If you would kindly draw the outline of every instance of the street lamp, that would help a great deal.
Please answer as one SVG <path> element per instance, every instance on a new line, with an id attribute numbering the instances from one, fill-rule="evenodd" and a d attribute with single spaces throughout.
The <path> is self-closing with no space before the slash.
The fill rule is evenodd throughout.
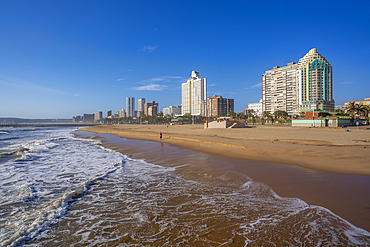
<path id="1" fill-rule="evenodd" d="M 315 118 L 314 117 L 316 105 L 315 104 L 315 98 L 313 92 L 315 90 L 312 90 L 312 96 L 314 104 L 313 105 L 313 127 L 315 127 Z M 312 89 L 313 88 L 317 85 L 312 85 Z"/>

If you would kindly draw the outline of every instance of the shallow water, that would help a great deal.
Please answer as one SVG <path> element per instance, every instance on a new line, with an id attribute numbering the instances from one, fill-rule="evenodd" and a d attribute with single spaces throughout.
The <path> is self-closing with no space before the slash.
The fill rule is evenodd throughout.
<path id="1" fill-rule="evenodd" d="M 135 157 L 154 156 L 149 152 L 155 152 L 156 156 L 152 159 L 132 158 L 122 153 L 132 150 L 133 146 L 121 146 L 125 139 L 120 139 L 121 153 L 103 147 L 97 139 L 89 139 L 72 136 L 72 128 L 37 128 L 28 130 L 1 129 L 0 139 L 6 135 L 7 139 L 1 139 L 0 157 L 13 157 L 0 160 L 0 246 L 8 246 L 153 246 L 301 246 L 370 246 L 370 233 L 356 227 L 322 207 L 309 205 L 300 199 L 279 197 L 267 185 L 253 181 L 249 176 L 231 170 L 227 171 L 213 165 L 217 160 L 207 154 L 184 150 L 164 144 L 159 147 L 156 143 L 138 141 L 139 145 L 148 147 L 143 149 L 138 148 Z M 162 152 L 166 157 L 161 160 L 161 154 L 156 152 Z"/>

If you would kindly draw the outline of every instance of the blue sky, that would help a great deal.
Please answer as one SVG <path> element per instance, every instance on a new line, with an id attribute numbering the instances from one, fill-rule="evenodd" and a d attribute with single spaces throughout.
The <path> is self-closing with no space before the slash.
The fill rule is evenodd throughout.
<path id="1" fill-rule="evenodd" d="M 200 77 L 206 77 L 208 84 L 208 96 L 217 95 L 235 99 L 235 112 L 242 112 L 249 103 L 258 102 L 262 94 L 261 77 L 264 72 L 277 65 L 282 66 L 290 62 L 296 62 L 315 46 L 319 53 L 326 57 L 333 67 L 334 87 L 334 98 L 337 104 L 370 97 L 370 1 L 77 1 L 14 1 L 0 0 L 0 117 L 47 118 L 65 118 L 100 111 L 106 116 L 106 111 L 111 110 L 115 113 L 125 107 L 126 97 L 144 98 L 148 101 L 158 101 L 160 108 L 181 104 L 181 83 L 185 82 L 193 70 L 200 71 Z"/>

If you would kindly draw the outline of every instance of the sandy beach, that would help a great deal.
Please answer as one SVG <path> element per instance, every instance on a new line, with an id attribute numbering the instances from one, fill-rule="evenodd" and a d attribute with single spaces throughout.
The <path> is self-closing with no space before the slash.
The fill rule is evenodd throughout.
<path id="1" fill-rule="evenodd" d="M 248 128 L 220 129 L 204 129 L 203 125 L 132 125 L 125 124 L 121 125 L 101 125 L 80 129 L 97 133 L 108 133 L 131 139 L 149 140 L 172 144 L 199 151 L 209 153 L 220 154 L 228 157 L 271 162 L 293 165 L 324 171 L 355 175 L 370 175 L 370 131 L 366 128 L 353 128 L 348 130 L 332 128 L 311 128 L 276 126 L 255 126 Z M 162 141 L 158 136 L 161 131 L 163 135 Z"/>
<path id="2" fill-rule="evenodd" d="M 192 181 L 200 181 L 211 184 L 220 182 L 219 177 L 227 186 L 236 183 L 243 184 L 251 178 L 258 183 L 262 183 L 273 189 L 279 196 L 291 198 L 299 198 L 311 205 L 321 206 L 330 210 L 344 219 L 363 229 L 370 230 L 370 200 L 368 196 L 370 183 L 369 176 L 369 156 L 367 152 L 369 136 L 367 129 L 351 130 L 347 132 L 342 129 L 320 129 L 261 126 L 255 128 L 235 129 L 209 129 L 205 130 L 200 126 L 173 126 L 153 125 L 117 125 L 113 126 L 96 126 L 83 129 L 91 132 L 80 131 L 75 134 L 88 137 L 95 136 L 102 140 L 104 146 L 130 156 L 135 159 L 143 159 L 149 162 L 163 166 L 176 167 L 176 173 Z M 163 135 L 162 142 L 159 137 L 161 131 Z M 90 131 L 96 132 L 101 134 L 94 134 Z"/>

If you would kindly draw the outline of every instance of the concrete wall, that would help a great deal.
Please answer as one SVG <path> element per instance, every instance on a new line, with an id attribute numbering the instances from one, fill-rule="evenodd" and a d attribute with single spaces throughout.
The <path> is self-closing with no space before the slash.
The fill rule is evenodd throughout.
<path id="1" fill-rule="evenodd" d="M 351 121 L 351 119 L 330 118 L 329 119 L 322 118 L 324 119 L 315 119 L 315 127 L 335 127 L 348 126 L 353 125 Z M 292 126 L 310 127 L 313 123 L 313 120 L 311 119 L 293 119 L 292 122 Z"/>
<path id="2" fill-rule="evenodd" d="M 214 122 L 209 122 L 208 124 L 208 128 L 227 128 L 226 122 L 228 121 L 222 121 L 216 122 L 218 121 L 212 121 Z M 206 126 L 206 122 L 205 124 L 205 128 L 207 128 Z"/>
<path id="3" fill-rule="evenodd" d="M 230 128 L 228 127 L 235 128 L 240 128 L 245 127 L 245 124 L 237 121 L 213 121 L 208 123 L 208 128 Z M 207 128 L 205 122 L 204 127 L 205 128 Z"/>

